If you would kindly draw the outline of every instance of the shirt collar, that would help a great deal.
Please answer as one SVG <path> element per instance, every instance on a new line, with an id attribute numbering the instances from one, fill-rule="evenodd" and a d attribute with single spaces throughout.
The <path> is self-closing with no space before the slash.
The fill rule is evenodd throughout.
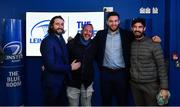
<path id="1" fill-rule="evenodd" d="M 108 29 L 108 34 L 112 35 L 119 34 L 119 29 L 115 30 L 117 31 L 112 32 L 112 31 Z"/>

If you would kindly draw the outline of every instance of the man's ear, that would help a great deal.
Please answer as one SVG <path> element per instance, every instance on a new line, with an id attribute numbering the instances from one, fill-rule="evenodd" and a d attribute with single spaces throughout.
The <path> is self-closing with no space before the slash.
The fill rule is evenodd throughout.
<path id="1" fill-rule="evenodd" d="M 131 31 L 133 31 L 133 27 L 131 25 Z"/>
<path id="2" fill-rule="evenodd" d="M 108 25 L 108 21 L 106 21 L 107 26 Z"/>
<path id="3" fill-rule="evenodd" d="M 146 31 L 146 27 L 144 27 L 144 31 Z"/>

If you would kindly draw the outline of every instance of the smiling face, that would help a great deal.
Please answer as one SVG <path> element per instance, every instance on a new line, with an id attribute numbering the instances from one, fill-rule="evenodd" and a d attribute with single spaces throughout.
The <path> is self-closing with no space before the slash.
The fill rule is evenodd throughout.
<path id="1" fill-rule="evenodd" d="M 60 19 L 61 18 L 56 18 L 54 21 L 53 26 L 52 24 L 53 30 L 56 34 L 63 34 L 64 32 L 64 20 Z"/>
<path id="2" fill-rule="evenodd" d="M 113 31 L 112 32 L 116 31 L 119 27 L 120 21 L 118 16 L 110 16 L 107 21 L 107 23 L 109 30 Z"/>
<path id="3" fill-rule="evenodd" d="M 82 31 L 83 38 L 86 40 L 92 39 L 91 38 L 93 34 L 93 26 L 91 25 L 85 25 Z"/>
<path id="4" fill-rule="evenodd" d="M 144 27 L 142 23 L 138 22 L 134 24 L 133 25 L 131 28 L 136 39 L 137 38 L 141 38 L 143 35 L 145 31 L 146 27 Z"/>

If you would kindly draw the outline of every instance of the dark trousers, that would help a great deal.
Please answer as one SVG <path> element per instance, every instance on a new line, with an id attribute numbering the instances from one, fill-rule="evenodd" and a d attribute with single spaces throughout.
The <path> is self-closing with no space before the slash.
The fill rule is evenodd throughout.
<path id="1" fill-rule="evenodd" d="M 131 88 L 132 92 L 136 106 L 157 106 L 156 98 L 156 94 L 157 95 L 159 90 L 159 86 L 157 82 L 145 83 L 138 83 L 131 81 L 130 80 Z"/>
<path id="2" fill-rule="evenodd" d="M 67 84 L 63 77 L 63 74 L 61 79 L 60 77 L 58 80 L 52 80 L 53 77 L 54 79 L 58 77 L 54 75 L 52 77 L 52 74 L 47 75 L 47 73 L 44 73 L 42 76 L 42 85 L 44 97 L 43 102 L 45 107 L 46 106 L 68 106 L 68 101 L 66 91 Z M 60 76 L 59 74 L 58 78 Z"/>
<path id="3" fill-rule="evenodd" d="M 44 97 L 44 105 L 47 106 L 68 106 L 68 101 L 66 93 L 66 90 L 64 86 L 64 90 L 63 88 L 61 91 L 60 90 L 58 95 L 54 95 L 51 90 L 50 88 L 46 88 L 45 90 Z"/>
<path id="4" fill-rule="evenodd" d="M 119 70 L 116 72 L 111 72 L 107 71 L 103 70 L 105 71 L 101 71 L 101 87 L 102 101 L 102 105 L 105 106 L 110 106 L 112 105 L 112 101 L 113 95 L 115 96 L 116 100 L 118 106 L 124 106 L 129 104 L 127 104 L 128 100 L 128 87 L 129 82 L 128 78 L 129 76 L 127 71 L 123 70 Z"/>

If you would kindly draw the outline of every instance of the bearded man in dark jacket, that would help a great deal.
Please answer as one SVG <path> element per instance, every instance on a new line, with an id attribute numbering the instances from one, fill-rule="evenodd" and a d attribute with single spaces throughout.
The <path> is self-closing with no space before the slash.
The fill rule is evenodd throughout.
<path id="1" fill-rule="evenodd" d="M 81 106 L 91 106 L 91 99 L 93 91 L 93 86 L 92 88 L 93 83 L 94 71 L 93 66 L 93 62 L 96 51 L 96 47 L 91 38 L 93 34 L 93 28 L 92 24 L 86 24 L 82 29 L 82 30 L 81 34 L 78 33 L 75 37 L 75 38 L 69 41 L 67 45 L 68 50 L 70 59 L 70 61 L 72 61 L 76 60 L 82 64 L 80 68 L 74 71 L 71 71 L 72 76 L 72 80 L 69 83 L 67 90 L 67 94 L 69 101 L 69 105 L 72 106 L 78 106 L 79 104 L 79 98 L 80 98 Z M 81 98 L 79 97 L 81 96 Z"/>

